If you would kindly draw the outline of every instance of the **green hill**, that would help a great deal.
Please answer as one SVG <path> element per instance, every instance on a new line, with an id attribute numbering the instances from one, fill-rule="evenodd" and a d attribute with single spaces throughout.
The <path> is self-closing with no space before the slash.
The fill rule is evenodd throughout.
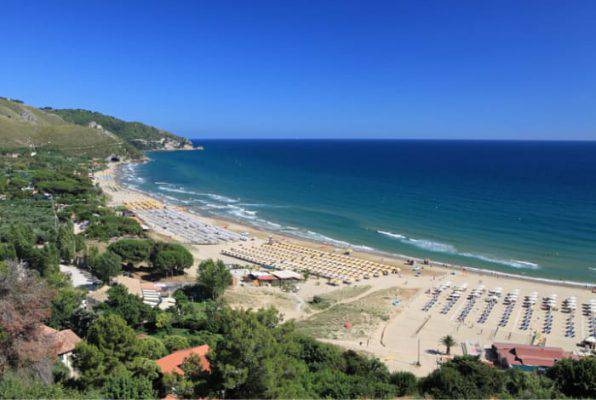
<path id="1" fill-rule="evenodd" d="M 114 117 L 91 111 L 80 109 L 54 109 L 46 107 L 42 110 L 58 115 L 66 121 L 82 126 L 98 126 L 116 135 L 139 150 L 166 149 L 189 148 L 193 146 L 189 140 L 160 129 L 138 122 L 127 122 Z"/>
<path id="2" fill-rule="evenodd" d="M 35 148 L 58 149 L 68 154 L 83 155 L 94 157 L 106 157 L 113 154 L 122 156 L 139 157 L 140 152 L 116 135 L 106 130 L 90 128 L 68 122 L 55 113 L 51 113 L 26 105 L 19 101 L 0 98 L 0 145 L 1 149 Z"/>

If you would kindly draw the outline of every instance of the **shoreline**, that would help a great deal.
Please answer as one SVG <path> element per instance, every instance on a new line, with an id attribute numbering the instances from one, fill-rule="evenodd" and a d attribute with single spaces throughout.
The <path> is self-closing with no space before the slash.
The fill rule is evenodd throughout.
<path id="1" fill-rule="evenodd" d="M 326 242 L 287 233 L 281 233 L 248 223 L 219 215 L 213 216 L 198 212 L 185 205 L 171 204 L 171 201 L 164 196 L 137 188 L 132 188 L 121 180 L 121 170 L 125 165 L 151 162 L 150 158 L 146 157 L 141 162 L 121 162 L 114 165 L 114 180 L 124 188 L 158 200 L 165 204 L 177 207 L 201 218 L 206 218 L 223 223 L 229 223 L 244 227 L 248 231 L 255 231 L 301 243 L 330 247 L 335 251 L 351 248 L 356 256 L 366 254 L 375 257 L 387 258 L 402 263 L 412 260 L 426 267 L 462 272 L 471 272 L 480 275 L 545 284 L 566 287 L 585 289 L 596 289 L 596 283 L 561 280 L 550 278 L 544 278 L 474 267 L 444 263 L 427 259 L 428 263 L 423 259 L 400 254 L 386 252 L 373 248 L 369 250 L 349 243 L 347 247 L 342 248 L 336 244 Z"/>
<path id="2" fill-rule="evenodd" d="M 596 316 L 583 312 L 584 306 L 594 301 L 596 292 L 593 284 L 528 277 L 475 268 L 444 265 L 440 263 L 416 263 L 419 269 L 406 262 L 410 257 L 353 249 L 348 260 L 342 261 L 342 272 L 353 278 L 357 277 L 357 266 L 369 262 L 380 264 L 388 274 L 361 274 L 359 279 L 337 279 L 340 271 L 331 264 L 346 253 L 346 248 L 279 233 L 224 217 L 210 215 L 183 205 L 163 194 L 132 188 L 121 180 L 122 174 L 114 167 L 126 168 L 126 163 L 109 164 L 108 169 L 97 173 L 95 179 L 109 199 L 109 206 L 125 205 L 142 212 L 136 217 L 143 223 L 144 210 L 166 208 L 185 218 L 245 236 L 246 240 L 200 243 L 177 229 L 178 223 L 160 225 L 156 220 L 147 222 L 147 234 L 153 239 L 183 243 L 195 257 L 195 264 L 183 275 L 167 282 L 181 285 L 195 280 L 200 262 L 209 259 L 220 259 L 226 264 L 240 266 L 239 274 L 252 269 L 261 270 L 269 254 L 275 260 L 292 259 L 296 247 L 303 255 L 313 249 L 324 261 L 302 262 L 304 269 L 310 272 L 326 264 L 330 270 L 311 273 L 290 291 L 268 284 L 256 284 L 238 281 L 226 291 L 227 300 L 232 308 L 255 309 L 273 307 L 279 312 L 282 320 L 293 320 L 309 336 L 348 349 L 365 352 L 378 358 L 392 371 L 408 371 L 423 377 L 438 367 L 446 358 L 436 347 L 445 335 L 450 335 L 460 344 L 452 349 L 452 355 L 462 355 L 501 342 L 559 347 L 579 355 L 584 354 L 580 342 L 596 334 L 592 320 Z M 311 304 L 316 295 L 335 299 L 330 307 L 319 309 Z M 562 304 L 554 308 L 549 321 L 543 303 L 552 296 Z M 571 298 L 577 299 L 578 309 L 572 313 L 564 311 L 564 301 Z M 540 300 L 529 307 L 523 299 L 540 294 Z M 230 249 L 249 254 L 249 260 L 229 254 Z M 509 306 L 506 299 L 514 292 L 521 297 Z M 500 300 L 488 303 L 496 292 L 503 295 Z M 567 332 L 570 319 L 575 332 L 572 337 Z M 267 245 L 269 237 L 278 247 L 273 249 Z M 295 270 L 295 263 L 289 262 L 288 269 Z M 351 322 L 351 328 L 346 329 L 345 320 Z M 544 332 L 547 322 L 550 327 L 548 333 Z M 251 262 L 250 254 L 257 256 Z"/>

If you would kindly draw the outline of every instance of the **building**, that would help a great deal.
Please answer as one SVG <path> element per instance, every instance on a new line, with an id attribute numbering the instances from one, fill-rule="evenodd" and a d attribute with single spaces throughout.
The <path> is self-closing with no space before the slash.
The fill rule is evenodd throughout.
<path id="1" fill-rule="evenodd" d="M 201 365 L 204 371 L 210 372 L 210 364 L 206 357 L 206 356 L 210 349 L 208 345 L 204 345 L 196 347 L 180 350 L 157 360 L 156 363 L 163 374 L 168 374 L 175 373 L 180 375 L 184 375 L 184 371 L 180 367 L 190 356 L 195 355 L 199 357 Z"/>
<path id="2" fill-rule="evenodd" d="M 74 369 L 72 365 L 72 355 L 76 346 L 82 339 L 76 335 L 73 331 L 69 329 L 58 331 L 45 325 L 40 325 L 40 334 L 50 350 L 51 354 L 59 359 L 68 369 L 71 377 L 74 376 Z"/>
<path id="3" fill-rule="evenodd" d="M 304 277 L 300 274 L 290 270 L 273 270 L 275 271 L 271 271 L 271 275 L 275 276 L 278 280 L 283 281 L 299 281 L 304 279 Z"/>
<path id="4" fill-rule="evenodd" d="M 547 347 L 509 343 L 493 343 L 492 349 L 495 359 L 495 363 L 505 368 L 516 368 L 524 370 L 529 370 L 544 369 L 553 366 L 556 361 L 567 358 L 574 358 L 574 355 L 558 347 Z"/>

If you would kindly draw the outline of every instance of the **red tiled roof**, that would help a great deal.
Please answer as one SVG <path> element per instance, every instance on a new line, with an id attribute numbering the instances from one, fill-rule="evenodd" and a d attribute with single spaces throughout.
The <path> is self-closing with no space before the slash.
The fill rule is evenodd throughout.
<path id="1" fill-rule="evenodd" d="M 558 360 L 566 358 L 571 358 L 574 356 L 558 347 L 545 347 L 530 345 L 506 343 L 494 343 L 493 345 L 498 353 L 500 358 L 505 358 L 509 365 L 522 365 L 529 366 L 550 367 Z"/>
<path id="2" fill-rule="evenodd" d="M 521 358 L 521 364 L 528 366 L 529 366 L 552 367 L 558 359 L 551 358 L 535 357 L 525 357 Z"/>
<path id="3" fill-rule="evenodd" d="M 39 328 L 40 333 L 47 342 L 48 348 L 51 348 L 53 353 L 58 356 L 67 353 L 72 352 L 77 344 L 82 340 L 70 329 L 59 331 L 45 325 L 41 325 Z"/>
<path id="4" fill-rule="evenodd" d="M 58 333 L 58 331 L 46 325 L 41 325 L 39 329 L 40 333 L 45 336 L 49 336 Z"/>
<path id="5" fill-rule="evenodd" d="M 82 339 L 75 334 L 72 330 L 68 329 L 57 332 L 54 336 L 54 342 L 58 347 L 56 351 L 58 355 L 61 355 L 70 352 L 74 350 L 76 346 Z"/>
<path id="6" fill-rule="evenodd" d="M 269 275 L 263 275 L 265 276 L 261 276 L 257 277 L 257 280 L 262 281 L 270 281 L 278 279 L 273 276 Z"/>
<path id="7" fill-rule="evenodd" d="M 176 373 L 180 375 L 184 375 L 183 371 L 180 367 L 188 357 L 194 354 L 198 356 L 202 366 L 205 371 L 210 372 L 210 366 L 206 356 L 209 350 L 209 345 L 203 345 L 178 351 L 155 361 L 164 374 L 171 373 Z"/>
<path id="8" fill-rule="evenodd" d="M 561 348 L 538 347 L 534 348 L 525 348 L 515 347 L 515 352 L 518 358 L 543 358 L 547 359 L 552 358 L 560 358 L 566 354 Z"/>

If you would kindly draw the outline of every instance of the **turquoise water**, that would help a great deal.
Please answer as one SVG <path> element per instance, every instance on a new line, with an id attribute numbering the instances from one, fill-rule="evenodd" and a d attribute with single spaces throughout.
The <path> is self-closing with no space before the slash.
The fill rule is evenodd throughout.
<path id="1" fill-rule="evenodd" d="M 201 141 L 205 151 L 149 153 L 152 162 L 128 168 L 123 177 L 128 183 L 204 212 L 236 219 L 262 227 L 311 239 L 372 249 L 457 264 L 541 277 L 592 282 L 596 281 L 596 143 L 556 142 L 386 141 L 254 141 Z"/>

